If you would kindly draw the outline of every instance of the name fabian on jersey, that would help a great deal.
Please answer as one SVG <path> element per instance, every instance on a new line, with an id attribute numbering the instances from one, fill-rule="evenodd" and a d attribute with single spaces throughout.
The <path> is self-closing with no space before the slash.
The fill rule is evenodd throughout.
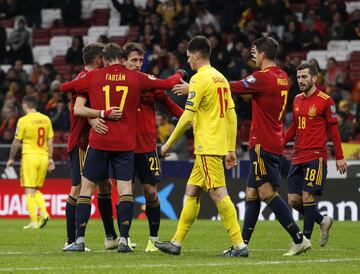
<path id="1" fill-rule="evenodd" d="M 106 74 L 105 76 L 106 80 L 111 81 L 125 81 L 126 79 L 125 75 L 120 73 L 118 74 Z"/>

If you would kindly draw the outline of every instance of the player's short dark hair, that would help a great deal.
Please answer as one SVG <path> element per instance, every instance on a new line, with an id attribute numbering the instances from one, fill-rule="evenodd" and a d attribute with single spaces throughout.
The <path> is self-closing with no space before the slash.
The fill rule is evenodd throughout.
<path id="1" fill-rule="evenodd" d="M 37 106 L 37 101 L 35 97 L 33 96 L 25 96 L 22 101 L 25 104 L 30 108 L 31 108 L 35 109 Z"/>
<path id="2" fill-rule="evenodd" d="M 195 37 L 191 39 L 188 43 L 188 51 L 191 53 L 199 52 L 204 59 L 210 59 L 211 53 L 211 48 L 210 41 L 204 36 L 195 36 Z"/>
<path id="3" fill-rule="evenodd" d="M 306 62 L 304 63 L 303 63 L 298 66 L 297 65 L 297 70 L 300 70 L 309 69 L 310 75 L 312 76 L 316 76 L 318 74 L 318 70 L 315 64 L 311 64 L 311 63 Z"/>
<path id="4" fill-rule="evenodd" d="M 264 53 L 268 59 L 273 61 L 278 56 L 279 52 L 279 44 L 274 38 L 270 37 L 263 37 L 255 40 L 252 44 L 254 46 L 256 46 L 257 51 L 260 53 Z"/>
<path id="5" fill-rule="evenodd" d="M 135 51 L 136 52 L 140 55 L 142 55 L 144 54 L 144 50 L 142 46 L 140 44 L 132 42 L 128 42 L 130 43 L 126 43 L 123 47 L 123 54 L 122 54 L 124 59 L 127 60 L 130 54 Z"/>
<path id="6" fill-rule="evenodd" d="M 106 61 L 112 61 L 118 59 L 119 61 L 122 57 L 122 50 L 120 46 L 115 43 L 110 43 L 106 44 L 103 50 L 103 56 Z"/>
<path id="7" fill-rule="evenodd" d="M 97 57 L 102 55 L 103 54 L 103 50 L 105 45 L 101 43 L 91 43 L 87 45 L 82 49 L 82 55 L 83 61 L 85 65 L 89 65 L 92 64 Z"/>

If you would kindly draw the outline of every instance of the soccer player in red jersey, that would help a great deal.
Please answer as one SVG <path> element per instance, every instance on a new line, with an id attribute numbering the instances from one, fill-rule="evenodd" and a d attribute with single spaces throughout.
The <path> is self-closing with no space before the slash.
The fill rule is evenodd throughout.
<path id="1" fill-rule="evenodd" d="M 74 89 L 80 92 L 84 92 L 89 95 L 91 108 L 100 110 L 104 109 L 108 110 L 113 106 L 118 106 L 122 113 L 121 121 L 105 121 L 109 131 L 105 134 L 99 134 L 93 130 L 90 131 L 89 146 L 86 157 L 82 177 L 82 186 L 76 209 L 76 241 L 64 251 L 84 251 L 85 246 L 84 239 L 86 226 L 90 216 L 91 206 L 91 196 L 94 192 L 97 183 L 109 177 L 108 168 L 112 169 L 112 176 L 116 179 L 119 198 L 117 217 L 121 237 L 117 251 L 126 253 L 134 251 L 128 241 L 129 230 L 131 225 L 133 207 L 132 182 L 134 163 L 134 151 L 136 143 L 136 114 L 142 92 L 156 88 L 169 89 L 179 82 L 184 73 L 180 71 L 165 80 L 161 80 L 143 73 L 126 69 L 121 63 L 122 51 L 118 45 L 112 43 L 105 46 L 103 53 L 104 59 L 110 65 L 102 69 L 96 69 L 89 72 L 81 78 L 65 83 L 61 87 L 62 91 Z"/>
<path id="2" fill-rule="evenodd" d="M 308 250 L 311 246 L 311 242 L 305 238 L 295 222 L 288 206 L 284 200 L 277 194 L 276 187 L 280 186 L 279 158 L 283 151 L 284 143 L 283 117 L 286 106 L 288 93 L 288 75 L 274 63 L 279 51 L 279 45 L 273 38 L 267 37 L 257 39 L 253 42 L 252 53 L 257 67 L 261 70 L 255 72 L 246 78 L 236 82 L 230 82 L 232 94 L 252 94 L 252 120 L 249 141 L 249 150 L 251 165 L 246 191 L 246 205 L 245 216 L 242 235 L 245 242 L 249 242 L 257 221 L 260 210 L 261 200 L 266 202 L 275 214 L 280 223 L 291 236 L 294 242 L 294 244 L 289 251 L 283 255 L 297 255 Z"/>
<path id="3" fill-rule="evenodd" d="M 182 115 L 183 109 L 170 100 L 164 90 L 157 90 L 153 92 L 142 94 L 136 117 L 136 143 L 134 159 L 134 174 L 140 181 L 146 201 L 146 213 L 148 220 L 150 233 L 148 243 L 145 252 L 151 252 L 158 251 L 154 244 L 158 240 L 158 232 L 160 224 L 160 201 L 157 195 L 157 185 L 160 181 L 161 175 L 159 160 L 156 149 L 156 144 L 157 136 L 155 120 L 155 102 L 159 102 L 164 107 L 174 116 L 178 118 Z M 136 43 L 127 43 L 123 48 L 123 52 L 124 64 L 127 69 L 139 71 L 143 63 L 144 51 L 142 47 Z"/>
<path id="4" fill-rule="evenodd" d="M 67 237 L 66 247 L 75 241 L 75 213 L 77 200 L 79 196 L 81 184 L 81 174 L 88 142 L 90 127 L 86 118 L 78 116 L 75 105 L 80 102 L 84 105 L 82 114 L 87 117 L 100 117 L 101 111 L 91 109 L 85 106 L 86 101 L 88 100 L 86 95 L 72 92 L 70 107 L 70 133 L 68 139 L 68 150 L 70 157 L 71 164 L 72 186 L 66 205 Z M 114 229 L 112 209 L 111 192 L 112 186 L 111 181 L 107 179 L 102 182 L 99 186 L 98 197 L 98 203 L 99 209 L 104 225 L 106 237 L 105 242 L 106 249 L 112 249 L 117 248 L 117 236 Z M 96 68 L 103 67 L 103 63 L 102 52 L 105 45 L 98 43 L 93 43 L 86 46 L 82 51 L 85 68 L 78 74 L 77 78 L 81 77 L 91 70 Z M 119 110 L 108 111 L 108 119 L 119 119 L 121 114 Z"/>
<path id="5" fill-rule="evenodd" d="M 316 206 L 316 196 L 322 195 L 326 180 L 327 170 L 327 143 L 329 131 L 335 148 L 336 162 L 337 170 L 342 174 L 347 171 L 347 165 L 343 155 L 338 127 L 338 119 L 334 102 L 330 96 L 322 92 L 316 88 L 315 84 L 317 80 L 317 67 L 308 63 L 304 63 L 297 67 L 297 78 L 300 89 L 302 93 L 296 96 L 293 103 L 293 112 L 292 123 L 285 135 L 285 143 L 295 138 L 295 149 L 288 177 L 288 200 L 290 205 L 304 216 L 304 235 L 310 240 L 315 221 L 320 225 L 320 247 L 326 246 L 329 236 L 329 232 L 333 221 L 331 217 L 321 215 Z"/>

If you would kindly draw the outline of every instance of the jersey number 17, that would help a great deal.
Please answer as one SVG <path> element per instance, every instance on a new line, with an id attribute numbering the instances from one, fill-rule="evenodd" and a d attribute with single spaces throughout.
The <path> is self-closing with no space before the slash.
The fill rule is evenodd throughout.
<path id="1" fill-rule="evenodd" d="M 119 107 L 120 111 L 122 111 L 124 107 L 126 98 L 128 93 L 128 87 L 126 86 L 116 86 L 115 89 L 116 93 L 117 92 L 123 91 Z M 102 90 L 105 92 L 105 103 L 106 109 L 110 109 L 110 85 L 105 85 Z"/>

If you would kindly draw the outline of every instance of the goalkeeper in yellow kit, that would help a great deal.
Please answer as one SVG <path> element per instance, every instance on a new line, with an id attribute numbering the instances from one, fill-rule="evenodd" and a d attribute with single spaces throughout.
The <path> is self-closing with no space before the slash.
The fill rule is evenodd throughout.
<path id="1" fill-rule="evenodd" d="M 175 142 L 185 131 L 192 121 L 194 130 L 194 146 L 196 158 L 185 192 L 186 198 L 175 234 L 170 242 L 155 243 L 159 250 L 168 254 L 179 255 L 181 250 L 181 243 L 198 215 L 200 208 L 200 197 L 202 190 L 209 192 L 211 198 L 215 203 L 224 226 L 232 243 L 232 247 L 223 252 L 223 256 L 236 257 L 248 257 L 248 248 L 244 243 L 240 231 L 240 227 L 238 223 L 236 210 L 227 192 L 223 163 L 225 159 L 225 167 L 229 169 L 236 164 L 235 148 L 236 144 L 237 120 L 229 84 L 223 75 L 210 65 L 211 46 L 209 40 L 202 36 L 197 36 L 189 41 L 187 53 L 189 63 L 192 69 L 198 71 L 190 80 L 189 92 L 184 112 L 171 136 L 161 149 L 161 153 L 166 156 Z"/>
<path id="2" fill-rule="evenodd" d="M 49 215 L 46 209 L 44 197 L 39 190 L 43 185 L 47 170 L 52 171 L 55 167 L 52 157 L 53 151 L 53 137 L 54 135 L 51 122 L 48 116 L 42 114 L 36 111 L 36 107 L 37 103 L 35 98 L 31 96 L 25 96 L 22 102 L 22 106 L 26 115 L 19 119 L 17 126 L 14 140 L 13 140 L 7 165 L 7 167 L 13 166 L 15 155 L 22 144 L 22 153 L 20 177 L 21 181 L 21 186 L 25 189 L 27 208 L 29 212 L 31 223 L 23 228 L 28 229 L 43 228 L 49 219 Z M 37 216 L 37 207 L 40 212 L 40 217 Z"/>

